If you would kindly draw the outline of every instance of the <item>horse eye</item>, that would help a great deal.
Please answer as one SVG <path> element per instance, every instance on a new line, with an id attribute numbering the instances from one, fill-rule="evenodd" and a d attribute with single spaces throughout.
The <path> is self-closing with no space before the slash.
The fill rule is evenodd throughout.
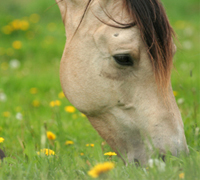
<path id="1" fill-rule="evenodd" d="M 117 54 L 119 55 L 114 55 L 113 57 L 116 62 L 120 65 L 125 66 L 133 66 L 133 61 L 132 57 L 128 54 Z"/>

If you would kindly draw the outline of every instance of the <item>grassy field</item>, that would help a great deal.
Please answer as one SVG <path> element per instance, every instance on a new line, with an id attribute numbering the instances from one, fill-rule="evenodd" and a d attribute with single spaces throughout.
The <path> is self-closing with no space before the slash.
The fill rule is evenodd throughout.
<path id="1" fill-rule="evenodd" d="M 147 166 L 146 168 L 136 167 L 132 165 L 124 166 L 120 159 L 115 156 L 111 159 L 102 153 L 112 151 L 108 145 L 102 145 L 103 140 L 92 127 L 88 121 L 78 110 L 74 109 L 71 105 L 63 96 L 59 79 L 59 63 L 65 43 L 65 33 L 58 8 L 52 0 L 35 1 L 33 0 L 26 1 L 22 0 L 14 1 L 9 0 L 1 2 L 0 11 L 0 137 L 4 137 L 4 142 L 0 143 L 0 148 L 5 152 L 6 157 L 2 163 L 0 160 L 0 179 L 4 180 L 31 179 L 65 179 L 69 180 L 84 179 L 92 179 L 87 172 L 95 165 L 101 162 L 111 161 L 115 163 L 115 168 L 109 172 L 99 177 L 99 179 L 120 180 L 132 179 L 155 180 L 175 180 L 177 179 L 200 180 L 200 113 L 199 109 L 200 101 L 200 38 L 199 34 L 200 30 L 200 6 L 198 0 L 163 0 L 169 19 L 177 34 L 178 41 L 177 42 L 178 51 L 174 59 L 174 69 L 172 75 L 172 85 L 175 92 L 176 90 L 176 99 L 181 112 L 185 127 L 185 132 L 190 152 L 190 156 L 186 157 L 175 157 L 167 156 L 166 164 L 164 169 L 160 169 L 161 165 Z M 54 151 L 56 155 L 46 156 L 38 155 L 37 152 L 44 148 L 48 148 Z M 54 140 L 49 140 L 46 136 L 46 131 L 52 131 L 56 136 Z M 73 144 L 69 144 L 72 140 Z"/>

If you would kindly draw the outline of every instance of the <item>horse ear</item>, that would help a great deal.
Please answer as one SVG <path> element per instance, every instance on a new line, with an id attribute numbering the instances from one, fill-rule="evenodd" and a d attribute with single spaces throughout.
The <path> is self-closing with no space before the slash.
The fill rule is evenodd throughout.
<path id="1" fill-rule="evenodd" d="M 65 20 L 66 14 L 67 9 L 66 0 L 55 0 L 60 10 L 61 16 L 64 24 L 65 24 Z"/>

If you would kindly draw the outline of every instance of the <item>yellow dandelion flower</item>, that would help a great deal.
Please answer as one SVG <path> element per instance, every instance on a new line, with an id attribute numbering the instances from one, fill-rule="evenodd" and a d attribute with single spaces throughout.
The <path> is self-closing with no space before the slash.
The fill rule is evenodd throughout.
<path id="1" fill-rule="evenodd" d="M 55 106 L 60 106 L 61 104 L 62 103 L 58 100 L 55 101 Z"/>
<path id="2" fill-rule="evenodd" d="M 75 142 L 69 140 L 65 142 L 65 145 L 73 145 L 74 143 Z"/>
<path id="3" fill-rule="evenodd" d="M 38 100 L 34 100 L 32 103 L 33 106 L 35 107 L 39 107 L 40 106 L 40 102 Z"/>
<path id="4" fill-rule="evenodd" d="M 173 91 L 174 96 L 177 96 L 178 94 L 178 92 L 177 91 Z"/>
<path id="5" fill-rule="evenodd" d="M 29 22 L 25 20 L 21 20 L 23 21 L 20 21 L 20 29 L 24 31 L 28 30 L 29 28 Z"/>
<path id="6" fill-rule="evenodd" d="M 10 25 L 6 25 L 8 26 L 4 26 L 2 29 L 2 32 L 5 34 L 11 34 L 13 30 L 13 27 Z"/>
<path id="7" fill-rule="evenodd" d="M 2 137 L 0 137 L 0 143 L 4 142 L 4 138 Z"/>
<path id="8" fill-rule="evenodd" d="M 44 148 L 45 149 L 41 149 L 40 152 L 37 152 L 38 155 L 43 154 L 47 155 L 47 156 L 51 155 L 55 155 L 55 152 L 53 150 Z"/>
<path id="9" fill-rule="evenodd" d="M 61 99 L 65 97 L 65 96 L 63 92 L 60 92 L 58 95 L 59 98 Z"/>
<path id="10" fill-rule="evenodd" d="M 6 111 L 4 112 L 3 113 L 3 117 L 7 117 L 7 118 L 11 116 L 10 112 Z"/>
<path id="11" fill-rule="evenodd" d="M 39 22 L 40 18 L 41 17 L 37 14 L 33 14 L 29 17 L 29 21 L 32 23 L 36 23 Z"/>
<path id="12" fill-rule="evenodd" d="M 92 146 L 90 147 L 94 147 L 94 144 L 86 144 L 87 147 Z"/>
<path id="13" fill-rule="evenodd" d="M 114 156 L 118 155 L 114 152 L 108 152 L 103 154 L 106 156 Z"/>
<path id="14" fill-rule="evenodd" d="M 82 113 L 81 114 L 82 117 L 86 117 L 86 115 Z"/>
<path id="15" fill-rule="evenodd" d="M 85 155 L 83 154 L 85 153 L 80 153 L 81 156 Z"/>
<path id="16" fill-rule="evenodd" d="M 20 24 L 20 20 L 18 19 L 15 20 L 10 23 L 12 26 L 14 30 L 19 30 L 21 26 Z"/>
<path id="17" fill-rule="evenodd" d="M 53 101 L 52 100 L 49 104 L 50 107 L 54 107 L 55 106 L 55 102 Z"/>
<path id="18" fill-rule="evenodd" d="M 56 135 L 50 131 L 47 131 L 46 134 L 48 139 L 53 140 L 57 139 L 56 138 Z"/>
<path id="19" fill-rule="evenodd" d="M 70 106 L 66 106 L 65 109 L 65 111 L 70 113 L 74 113 L 76 109 L 74 108 L 76 107 Z"/>
<path id="20" fill-rule="evenodd" d="M 99 177 L 100 174 L 107 172 L 113 169 L 114 167 L 114 163 L 110 162 L 105 162 L 103 163 L 97 164 L 97 165 L 93 167 L 89 172 L 88 170 L 88 176 L 89 174 L 92 178 L 96 178 Z"/>
<path id="21" fill-rule="evenodd" d="M 30 89 L 30 93 L 32 94 L 36 94 L 38 91 L 38 89 L 34 87 Z"/>
<path id="22" fill-rule="evenodd" d="M 50 107 L 59 106 L 61 105 L 61 102 L 58 100 L 54 101 L 52 101 L 49 103 Z"/>
<path id="23" fill-rule="evenodd" d="M 13 48 L 16 49 L 21 49 L 22 48 L 22 44 L 21 41 L 14 41 L 12 44 Z"/>
<path id="24" fill-rule="evenodd" d="M 184 179 L 185 175 L 184 173 L 180 173 L 179 176 L 180 179 Z"/>

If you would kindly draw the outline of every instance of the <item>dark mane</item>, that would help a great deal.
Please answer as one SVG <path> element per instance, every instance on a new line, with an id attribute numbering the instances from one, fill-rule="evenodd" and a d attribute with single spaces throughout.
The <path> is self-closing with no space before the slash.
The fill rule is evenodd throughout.
<path id="1" fill-rule="evenodd" d="M 125 5 L 129 13 L 133 18 L 140 30 L 141 35 L 143 40 L 146 44 L 148 48 L 148 53 L 150 57 L 154 71 L 155 77 L 158 85 L 163 92 L 167 91 L 170 80 L 171 70 L 173 62 L 172 57 L 173 59 L 173 37 L 175 34 L 172 28 L 169 23 L 167 16 L 163 7 L 160 0 L 125 0 Z"/>

